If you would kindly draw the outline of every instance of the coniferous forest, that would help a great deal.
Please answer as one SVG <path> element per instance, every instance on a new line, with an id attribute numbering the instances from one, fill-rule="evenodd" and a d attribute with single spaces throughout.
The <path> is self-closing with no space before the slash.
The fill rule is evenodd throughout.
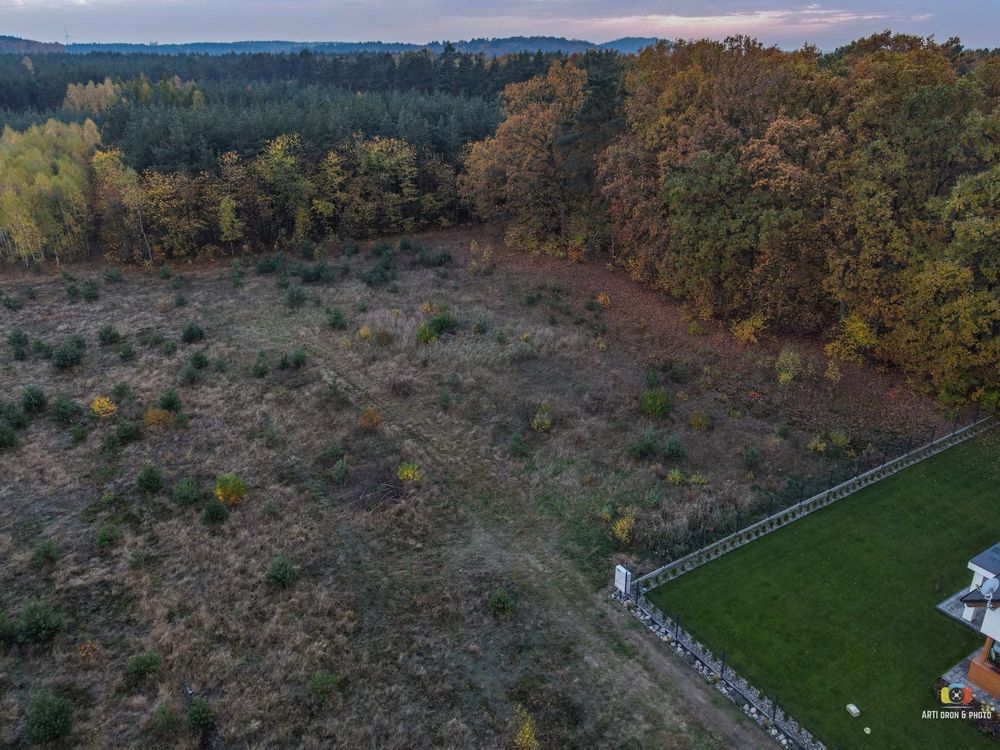
<path id="1" fill-rule="evenodd" d="M 154 263 L 278 250 L 304 252 L 327 244 L 477 221 L 502 224 L 511 248 L 608 263 L 684 302 L 699 317 L 722 320 L 745 342 L 771 332 L 807 335 L 824 341 L 831 381 L 847 361 L 889 365 L 948 405 L 973 400 L 996 405 L 1000 365 L 1000 55 L 886 32 L 826 53 L 807 47 L 790 53 L 744 38 L 659 44 L 633 56 L 612 52 L 514 54 L 494 58 L 455 51 L 341 55 L 314 54 L 186 55 L 41 53 L 0 55 L 0 256 L 8 263 L 64 262 L 102 255 L 125 262 Z"/>

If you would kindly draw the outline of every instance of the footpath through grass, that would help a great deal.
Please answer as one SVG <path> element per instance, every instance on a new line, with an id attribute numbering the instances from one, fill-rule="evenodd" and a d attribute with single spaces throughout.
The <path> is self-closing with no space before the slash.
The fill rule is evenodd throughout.
<path id="1" fill-rule="evenodd" d="M 1000 434 L 997 430 L 934 457 L 660 587 L 648 597 L 669 615 L 680 614 L 682 625 L 771 695 L 777 693 L 784 706 L 829 746 L 847 748 L 997 748 L 997 744 L 961 720 L 921 720 L 922 710 L 940 708 L 933 686 L 940 675 L 982 643 L 979 637 L 933 609 L 936 603 L 970 582 L 967 560 L 1000 539 Z M 863 713 L 855 720 L 844 709 L 852 701 Z"/>

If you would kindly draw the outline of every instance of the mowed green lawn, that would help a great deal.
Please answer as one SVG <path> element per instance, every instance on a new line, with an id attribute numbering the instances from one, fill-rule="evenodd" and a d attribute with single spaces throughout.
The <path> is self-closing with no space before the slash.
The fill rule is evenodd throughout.
<path id="1" fill-rule="evenodd" d="M 933 609 L 936 603 L 970 582 L 967 560 L 1000 540 L 1000 432 L 995 431 L 949 450 L 729 554 L 653 591 L 649 598 L 666 613 L 680 615 L 682 625 L 769 694 L 779 693 L 781 704 L 830 747 L 924 749 L 1000 747 L 961 720 L 921 720 L 921 711 L 941 707 L 933 688 L 939 676 L 981 644 L 980 637 Z M 861 708 L 861 717 L 853 719 L 844 708 L 851 701 Z"/>

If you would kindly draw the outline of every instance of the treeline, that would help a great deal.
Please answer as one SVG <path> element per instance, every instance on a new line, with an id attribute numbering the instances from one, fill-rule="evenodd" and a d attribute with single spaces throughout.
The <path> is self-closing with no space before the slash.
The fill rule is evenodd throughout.
<path id="1" fill-rule="evenodd" d="M 885 34 L 861 40 L 828 56 L 809 49 L 786 53 L 745 38 L 650 47 L 627 65 L 621 88 L 599 67 L 558 60 L 544 76 L 506 87 L 502 97 L 504 119 L 494 135 L 472 145 L 461 190 L 481 218 L 506 220 L 512 245 L 571 256 L 604 250 L 629 273 L 686 301 L 698 315 L 726 320 L 741 339 L 752 342 L 766 330 L 822 335 L 827 340 L 830 379 L 839 380 L 839 362 L 871 360 L 900 367 L 946 402 L 995 396 L 1000 379 L 1000 58 L 918 38 Z"/>
<path id="2" fill-rule="evenodd" d="M 232 152 L 223 153 L 215 172 L 158 171 L 150 169 L 139 172 L 127 165 L 120 150 L 100 148 L 100 135 L 93 122 L 63 123 L 53 120 L 20 133 L 7 128 L 0 139 L 0 233 L 0 258 L 9 262 L 65 261 L 86 256 L 95 244 L 111 259 L 153 263 L 210 258 L 218 254 L 266 248 L 308 252 L 319 242 L 333 242 L 346 237 L 365 237 L 414 231 L 429 226 L 445 226 L 460 217 L 456 196 L 454 168 L 439 156 L 399 139 L 356 136 L 317 159 L 311 158 L 298 134 L 285 134 L 272 140 L 251 160 Z"/>

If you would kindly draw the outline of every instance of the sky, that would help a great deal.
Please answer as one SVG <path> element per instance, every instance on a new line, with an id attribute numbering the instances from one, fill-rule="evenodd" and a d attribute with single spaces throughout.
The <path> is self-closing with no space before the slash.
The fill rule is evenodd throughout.
<path id="1" fill-rule="evenodd" d="M 74 42 L 174 42 L 278 39 L 301 41 L 402 41 L 422 43 L 435 40 L 520 35 L 553 35 L 602 42 L 625 36 L 650 36 L 664 38 L 719 38 L 738 33 L 754 36 L 766 43 L 792 49 L 809 42 L 825 50 L 884 29 L 944 39 L 958 35 L 968 47 L 1000 47 L 1000 0 L 831 0 L 827 2 L 799 3 L 786 0 L 477 0 L 470 2 L 451 0 L 145 0 L 0 0 L 0 33 L 45 41 Z"/>

